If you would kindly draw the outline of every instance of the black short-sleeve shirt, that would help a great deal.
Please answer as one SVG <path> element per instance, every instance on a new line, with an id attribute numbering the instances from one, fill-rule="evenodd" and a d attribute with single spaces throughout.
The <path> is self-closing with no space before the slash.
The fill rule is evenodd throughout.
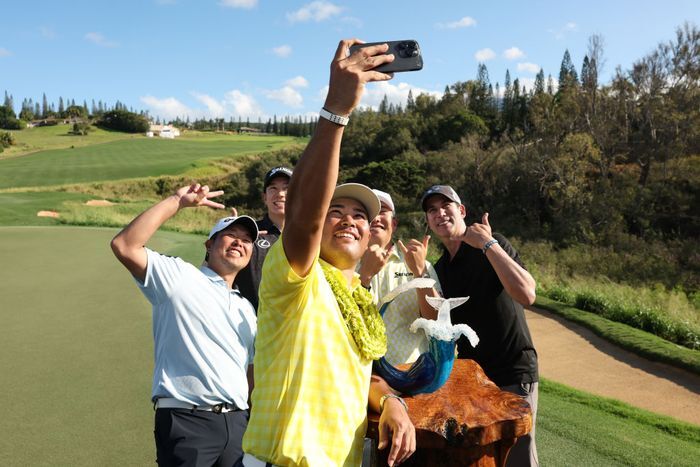
<path id="1" fill-rule="evenodd" d="M 258 293 L 262 270 L 263 263 L 270 248 L 279 238 L 281 232 L 269 218 L 266 214 L 263 219 L 257 221 L 257 226 L 260 231 L 267 231 L 267 233 L 259 236 L 253 247 L 251 259 L 248 265 L 238 273 L 234 282 L 239 288 L 241 295 L 250 301 L 257 312 L 258 304 Z"/>
<path id="2" fill-rule="evenodd" d="M 467 302 L 451 311 L 452 324 L 464 323 L 470 326 L 479 336 L 480 342 L 474 349 L 463 336 L 458 342 L 458 357 L 473 359 L 483 368 L 488 377 L 500 386 L 538 381 L 537 357 L 522 306 L 508 295 L 485 254 L 481 250 L 462 243 L 455 257 L 450 259 L 449 252 L 445 251 L 435 266 L 445 298 L 470 297 Z M 508 255 L 512 257 L 518 264 L 523 265 L 517 252 L 504 236 L 494 232 L 493 236 Z"/>

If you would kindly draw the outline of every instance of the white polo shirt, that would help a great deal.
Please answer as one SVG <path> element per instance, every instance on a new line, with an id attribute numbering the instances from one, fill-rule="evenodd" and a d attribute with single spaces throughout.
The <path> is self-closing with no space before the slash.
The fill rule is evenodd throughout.
<path id="1" fill-rule="evenodd" d="M 383 318 L 386 326 L 387 342 L 387 352 L 385 356 L 387 362 L 394 365 L 414 362 L 420 355 L 428 350 L 428 340 L 423 330 L 419 330 L 415 333 L 410 332 L 409 327 L 414 320 L 421 317 L 417 290 L 408 290 L 395 298 L 385 311 Z M 395 245 L 390 251 L 389 259 L 383 268 L 370 281 L 370 291 L 376 304 L 386 295 L 397 287 L 414 279 L 413 274 L 404 262 L 403 255 Z M 441 292 L 440 285 L 435 271 L 432 265 L 426 260 L 426 266 L 429 276 L 436 281 L 435 287 L 437 291 Z"/>
<path id="2" fill-rule="evenodd" d="M 200 270 L 179 258 L 166 256 L 146 248 L 148 259 L 147 273 L 144 284 L 136 281 L 143 293 L 153 306 L 153 327 L 155 362 L 152 390 L 152 398 L 170 397 L 196 405 L 213 405 L 225 402 L 235 404 L 238 408 L 247 409 L 248 387 L 246 374 L 247 368 L 253 361 L 255 336 L 257 332 L 256 317 L 251 303 L 241 296 L 237 289 L 229 289 L 224 279 L 204 265 Z"/>

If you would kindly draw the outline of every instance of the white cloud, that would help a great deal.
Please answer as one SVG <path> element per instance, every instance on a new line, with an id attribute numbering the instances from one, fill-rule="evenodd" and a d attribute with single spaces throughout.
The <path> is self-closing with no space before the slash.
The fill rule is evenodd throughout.
<path id="1" fill-rule="evenodd" d="M 378 109 L 380 104 L 386 95 L 388 102 L 395 105 L 399 105 L 405 108 L 407 101 L 409 91 L 411 91 L 414 99 L 421 94 L 428 94 L 438 98 L 442 97 L 442 92 L 435 91 L 431 91 L 413 86 L 407 83 L 401 82 L 396 84 L 386 81 L 381 81 L 366 87 L 365 91 L 361 100 L 360 106 Z M 325 90 L 327 94 L 327 88 Z"/>
<path id="2" fill-rule="evenodd" d="M 47 27 L 42 25 L 39 29 L 41 36 L 47 39 L 53 39 L 57 36 L 56 35 L 52 28 Z"/>
<path id="3" fill-rule="evenodd" d="M 219 3 L 220 6 L 235 8 L 251 9 L 257 6 L 258 0 L 221 0 Z"/>
<path id="4" fill-rule="evenodd" d="M 523 86 L 528 92 L 534 89 L 535 78 L 524 77 L 520 77 L 518 78 L 519 82 L 519 85 L 522 91 Z"/>
<path id="5" fill-rule="evenodd" d="M 442 29 L 454 29 L 470 27 L 476 25 L 476 20 L 468 16 L 456 21 L 445 23 L 438 23 L 437 26 Z"/>
<path id="6" fill-rule="evenodd" d="M 291 23 L 313 21 L 318 22 L 323 21 L 340 14 L 343 10 L 343 8 L 332 3 L 322 0 L 318 0 L 305 5 L 299 9 L 286 15 L 287 18 Z"/>
<path id="7" fill-rule="evenodd" d="M 538 73 L 540 69 L 540 66 L 536 64 L 527 62 L 522 62 L 517 64 L 517 70 L 520 71 L 532 73 Z"/>
<path id="8" fill-rule="evenodd" d="M 207 110 L 207 115 L 216 118 L 220 118 L 226 116 L 226 111 L 223 104 L 210 96 L 209 95 L 192 92 L 192 94 L 196 100 L 203 104 Z"/>
<path id="9" fill-rule="evenodd" d="M 291 79 L 290 79 L 285 82 L 285 85 L 288 86 L 295 88 L 304 88 L 308 87 L 308 81 L 302 76 L 297 76 Z"/>
<path id="10" fill-rule="evenodd" d="M 356 29 L 360 29 L 364 27 L 364 24 L 362 20 L 358 18 L 350 16 L 347 16 L 340 18 L 340 22 L 341 22 L 348 26 Z"/>
<path id="11" fill-rule="evenodd" d="M 303 106 L 303 98 L 297 90 L 290 86 L 287 85 L 279 89 L 267 91 L 264 95 L 269 99 L 278 101 L 289 107 L 298 108 Z"/>
<path id="12" fill-rule="evenodd" d="M 503 52 L 503 56 L 507 59 L 509 60 L 513 60 L 519 58 L 524 57 L 525 55 L 523 51 L 516 47 L 512 47 L 508 49 L 507 49 Z"/>
<path id="13" fill-rule="evenodd" d="M 290 56 L 292 52 L 292 50 L 291 46 L 285 44 L 278 47 L 274 47 L 272 50 L 275 55 L 282 58 L 286 58 Z"/>
<path id="14" fill-rule="evenodd" d="M 492 49 L 488 48 L 484 48 L 477 51 L 474 55 L 477 61 L 481 62 L 490 60 L 496 57 L 495 53 Z"/>
<path id="15" fill-rule="evenodd" d="M 567 33 L 572 32 L 576 32 L 578 29 L 578 25 L 573 22 L 567 22 L 565 25 L 558 29 L 550 29 L 547 31 L 554 35 L 555 39 L 560 40 L 565 37 Z"/>
<path id="16" fill-rule="evenodd" d="M 104 47 L 116 47 L 119 45 L 116 41 L 109 40 L 99 33 L 95 32 L 90 32 L 85 34 L 84 38 L 89 41 L 99 46 Z"/>
<path id="17" fill-rule="evenodd" d="M 12 55 L 12 54 L 8 49 L 1 47 L 0 48 L 0 57 L 6 57 Z"/>
<path id="18" fill-rule="evenodd" d="M 183 119 L 187 117 L 191 119 L 210 118 L 248 118 L 255 119 L 266 116 L 263 111 L 252 96 L 243 93 L 238 90 L 233 90 L 226 93 L 221 101 L 206 94 L 191 92 L 192 96 L 205 108 L 196 108 L 190 107 L 173 97 L 159 98 L 150 95 L 140 98 L 141 102 L 145 104 L 152 116 L 168 120 L 179 117 Z"/>
<path id="19" fill-rule="evenodd" d="M 195 117 L 195 112 L 184 104 L 173 97 L 171 97 L 160 99 L 150 95 L 139 98 L 148 108 L 150 114 L 169 120 L 179 117 L 185 118 L 186 116 Z"/>
<path id="20" fill-rule="evenodd" d="M 225 100 L 227 108 L 229 108 L 232 116 L 239 116 L 245 118 L 255 118 L 262 117 L 264 114 L 263 110 L 251 95 L 245 94 L 238 90 L 231 90 L 225 94 Z"/>

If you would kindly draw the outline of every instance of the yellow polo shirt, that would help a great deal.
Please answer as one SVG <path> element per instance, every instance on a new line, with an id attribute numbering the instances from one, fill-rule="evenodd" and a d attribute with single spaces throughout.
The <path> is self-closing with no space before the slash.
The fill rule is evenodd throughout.
<path id="1" fill-rule="evenodd" d="M 252 399 L 251 417 L 243 441 L 243 450 L 263 461 L 282 466 L 357 466 L 361 464 L 363 438 L 366 431 L 366 417 L 372 362 L 361 357 L 342 317 L 339 307 L 317 259 L 307 277 L 299 277 L 288 264 L 281 239 L 271 247 L 263 266 L 258 313 L 258 331 L 255 347 L 255 383 Z M 361 285 L 356 276 L 353 287 Z"/>
<path id="2" fill-rule="evenodd" d="M 385 358 L 392 365 L 414 362 L 420 355 L 428 350 L 428 341 L 423 329 L 413 334 L 409 329 L 410 324 L 416 319 L 421 317 L 417 291 L 413 289 L 398 295 L 387 308 L 383 316 L 386 327 L 387 339 L 387 351 Z M 370 291 L 376 305 L 386 295 L 397 287 L 414 279 L 413 274 L 405 264 L 403 256 L 396 246 L 391 249 L 389 258 L 383 269 L 370 280 Z M 437 291 L 441 293 L 440 287 L 436 272 L 430 263 L 426 261 L 426 266 L 429 276 L 436 281 L 435 287 Z"/>

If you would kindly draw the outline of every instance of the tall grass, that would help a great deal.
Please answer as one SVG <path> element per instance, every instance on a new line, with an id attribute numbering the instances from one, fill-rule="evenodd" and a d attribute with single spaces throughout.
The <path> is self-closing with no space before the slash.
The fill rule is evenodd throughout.
<path id="1" fill-rule="evenodd" d="M 654 334 L 675 343 L 693 349 L 700 349 L 700 311 L 697 301 L 697 293 L 687 293 L 679 287 L 672 288 L 660 282 L 644 279 L 653 275 L 651 266 L 646 268 L 646 273 L 640 277 L 638 267 L 624 272 L 620 270 L 620 264 L 639 264 L 644 262 L 649 255 L 648 250 L 640 250 L 635 257 L 627 252 L 622 254 L 609 249 L 580 245 L 557 251 L 546 242 L 521 244 L 520 250 L 538 284 L 537 293 L 571 306 L 596 313 L 609 319 L 627 324 Z M 662 274 L 670 264 L 657 259 L 657 263 L 649 263 L 660 269 L 656 274 Z M 626 282 L 612 281 L 607 273 L 624 277 Z"/>

